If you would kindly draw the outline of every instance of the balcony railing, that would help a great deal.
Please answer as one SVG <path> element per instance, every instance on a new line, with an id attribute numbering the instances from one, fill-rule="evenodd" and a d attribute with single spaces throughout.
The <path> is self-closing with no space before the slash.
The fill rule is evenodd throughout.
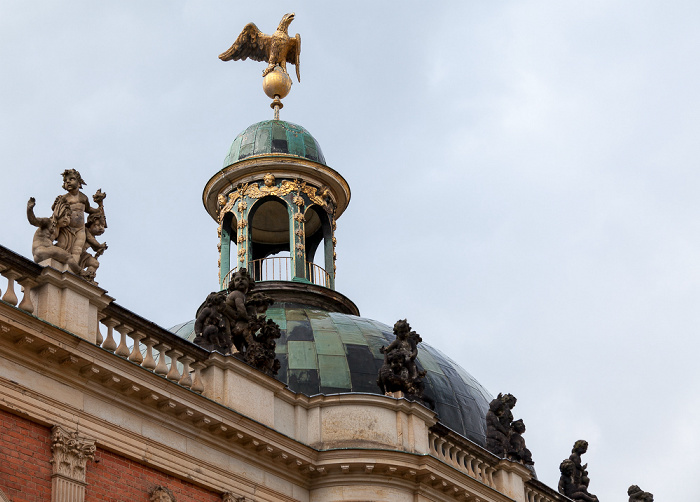
<path id="1" fill-rule="evenodd" d="M 249 267 L 248 272 L 256 282 L 265 281 L 292 281 L 292 270 L 291 257 L 269 257 L 251 261 Z M 314 284 L 325 287 L 329 287 L 330 281 L 330 276 L 323 268 L 312 262 L 306 262 L 307 279 Z M 222 289 L 227 289 L 231 278 L 238 268 L 234 267 L 224 278 L 222 284 Z"/>

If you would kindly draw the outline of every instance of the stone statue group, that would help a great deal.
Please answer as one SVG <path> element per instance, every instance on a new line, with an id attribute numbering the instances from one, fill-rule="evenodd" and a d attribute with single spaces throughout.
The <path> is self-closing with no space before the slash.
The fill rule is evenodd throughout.
<path id="1" fill-rule="evenodd" d="M 57 196 L 52 206 L 52 216 L 44 218 L 36 217 L 34 210 L 37 201 L 32 196 L 27 203 L 27 217 L 30 224 L 37 227 L 32 244 L 32 253 L 35 262 L 39 263 L 52 259 L 67 266 L 70 271 L 96 285 L 95 279 L 96 271 L 99 266 L 98 258 L 107 248 L 107 244 L 97 242 L 96 237 L 102 235 L 107 227 L 103 205 L 106 195 L 99 188 L 92 198 L 97 207 L 91 206 L 88 197 L 78 189 L 86 184 L 77 170 L 69 169 L 62 172 L 63 186 L 67 193 Z"/>
<path id="2" fill-rule="evenodd" d="M 380 351 L 384 356 L 384 361 L 379 370 L 377 383 L 382 393 L 390 395 L 400 391 L 406 399 L 418 401 L 434 409 L 435 405 L 433 399 L 424 394 L 425 386 L 423 379 L 426 374 L 426 370 L 419 370 L 416 363 L 416 359 L 418 352 L 418 345 L 422 340 L 419 334 L 412 330 L 407 320 L 403 319 L 396 322 L 393 328 L 393 332 L 396 337 L 387 347 L 381 346 Z"/>
<path id="3" fill-rule="evenodd" d="M 486 448 L 496 456 L 524 464 L 534 472 L 531 451 L 526 448 L 524 439 L 521 435 L 526 431 L 522 420 L 513 420 L 512 410 L 518 400 L 511 394 L 500 394 L 491 401 L 486 417 L 487 430 L 486 437 Z M 587 469 L 587 464 L 581 464 L 581 456 L 588 451 L 588 443 L 584 440 L 579 440 L 574 443 L 571 455 L 560 464 L 560 480 L 558 486 L 558 492 L 577 502 L 599 502 L 598 497 L 588 492 L 590 480 Z M 629 502 L 653 502 L 653 494 L 641 490 L 637 485 L 631 485 L 628 491 Z"/>
<path id="4" fill-rule="evenodd" d="M 266 311 L 274 301 L 262 293 L 248 293 L 255 287 L 255 282 L 244 267 L 233 274 L 227 291 L 215 292 L 209 294 L 197 313 L 195 324 L 195 343 L 208 350 L 215 350 L 225 355 L 230 354 L 235 350 L 235 355 L 259 370 L 271 376 L 276 375 L 280 367 L 280 361 L 275 357 L 276 341 L 281 335 L 279 326 L 273 321 L 266 318 Z"/>
<path id="5" fill-rule="evenodd" d="M 524 439 L 522 435 L 526 429 L 522 419 L 513 421 L 512 410 L 518 400 L 511 394 L 499 395 L 491 401 L 486 417 L 487 429 L 486 448 L 499 457 L 522 463 L 532 470 L 534 464 L 530 450 L 526 448 Z"/>

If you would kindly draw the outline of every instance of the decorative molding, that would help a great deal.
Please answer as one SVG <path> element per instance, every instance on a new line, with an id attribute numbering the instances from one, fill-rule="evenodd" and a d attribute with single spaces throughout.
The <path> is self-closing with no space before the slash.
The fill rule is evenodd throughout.
<path id="1" fill-rule="evenodd" d="M 77 431 L 69 431 L 61 426 L 57 425 L 52 428 L 52 441 L 51 448 L 53 455 L 51 462 L 53 465 L 53 476 L 59 475 L 81 483 L 85 483 L 86 464 L 88 460 L 94 460 L 94 456 L 96 448 L 94 440 L 81 437 Z"/>
<path id="2" fill-rule="evenodd" d="M 266 182 L 261 186 L 257 184 L 249 184 L 245 193 L 246 196 L 254 199 L 258 199 L 263 197 L 272 195 L 273 196 L 283 197 L 293 191 L 297 191 L 301 189 L 301 183 L 297 180 L 291 181 L 287 180 L 283 180 L 279 186 L 268 184 L 270 180 L 266 180 Z M 272 177 L 272 182 L 274 182 L 274 177 Z"/>

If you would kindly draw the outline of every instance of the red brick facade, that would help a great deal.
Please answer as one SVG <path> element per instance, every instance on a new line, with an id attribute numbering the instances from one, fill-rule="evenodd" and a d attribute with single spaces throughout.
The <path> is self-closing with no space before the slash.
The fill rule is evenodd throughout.
<path id="1" fill-rule="evenodd" d="M 50 428 L 38 425 L 26 419 L 0 409 L 0 490 L 14 502 L 51 502 L 51 492 L 52 456 L 51 449 Z M 86 479 L 87 483 L 85 502 L 147 502 L 149 498 L 148 492 L 153 486 L 161 485 L 170 489 L 178 502 L 208 502 L 221 501 L 221 495 L 207 491 L 192 484 L 162 473 L 143 465 L 98 448 L 96 452 L 94 462 L 88 462 Z"/>
<path id="2" fill-rule="evenodd" d="M 49 502 L 51 498 L 51 482 L 52 466 L 50 462 L 52 458 L 51 450 L 50 429 L 36 424 L 28 420 L 0 409 L 0 488 L 12 502 Z"/>
<path id="3" fill-rule="evenodd" d="M 87 475 L 86 502 L 147 502 L 149 498 L 148 492 L 153 486 L 161 485 L 170 489 L 173 493 L 177 502 L 208 502 L 221 501 L 221 495 L 207 491 L 192 484 L 154 470 L 149 467 L 98 448 L 95 457 L 95 462 L 89 462 L 87 468 Z"/>

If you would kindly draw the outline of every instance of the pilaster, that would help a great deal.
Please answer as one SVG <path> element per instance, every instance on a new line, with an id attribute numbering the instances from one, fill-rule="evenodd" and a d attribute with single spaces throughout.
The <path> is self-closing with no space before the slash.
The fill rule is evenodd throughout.
<path id="1" fill-rule="evenodd" d="M 53 466 L 52 483 L 52 502 L 83 502 L 85 498 L 86 476 L 86 465 L 88 460 L 93 460 L 96 448 L 94 440 L 81 437 L 77 431 L 70 431 L 57 425 L 52 428 L 52 443 L 51 448 L 53 455 L 51 462 Z"/>

